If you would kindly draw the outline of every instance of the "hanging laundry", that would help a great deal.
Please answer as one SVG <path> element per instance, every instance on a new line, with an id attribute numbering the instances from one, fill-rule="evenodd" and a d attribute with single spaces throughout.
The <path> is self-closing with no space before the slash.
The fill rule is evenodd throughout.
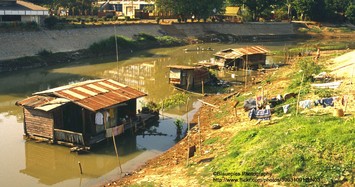
<path id="1" fill-rule="evenodd" d="M 315 106 L 322 105 L 323 105 L 323 103 L 321 99 L 317 100 L 315 100 L 314 103 Z"/>
<path id="2" fill-rule="evenodd" d="M 95 116 L 95 124 L 98 125 L 103 125 L 103 118 L 104 120 L 103 115 L 101 112 L 97 112 Z"/>
<path id="3" fill-rule="evenodd" d="M 301 108 L 306 108 L 310 109 L 311 107 L 311 105 L 312 101 L 310 100 L 303 100 L 305 101 L 301 101 L 300 100 L 299 105 Z"/>
<path id="4" fill-rule="evenodd" d="M 288 103 L 287 105 L 283 105 L 283 107 L 282 105 L 283 111 L 285 114 L 289 112 L 288 111 L 290 107 L 290 106 Z"/>
<path id="5" fill-rule="evenodd" d="M 256 110 L 254 107 L 249 113 L 249 115 L 248 115 L 251 121 L 253 119 L 270 120 L 271 114 L 271 113 L 270 109 L 266 109 Z"/>
<path id="6" fill-rule="evenodd" d="M 322 101 L 323 104 L 322 104 L 325 109 L 327 106 L 334 106 L 334 99 L 332 98 L 323 98 Z"/>
<path id="7" fill-rule="evenodd" d="M 244 101 L 244 105 L 243 106 L 245 111 L 248 111 L 254 108 L 256 108 L 256 100 L 252 98 L 251 98 L 249 99 L 248 99 Z"/>

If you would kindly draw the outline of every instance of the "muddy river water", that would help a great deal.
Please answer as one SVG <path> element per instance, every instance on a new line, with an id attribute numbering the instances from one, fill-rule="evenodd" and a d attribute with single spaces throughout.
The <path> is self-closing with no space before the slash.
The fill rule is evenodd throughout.
<path id="1" fill-rule="evenodd" d="M 29 96 L 34 92 L 89 79 L 104 78 L 111 78 L 149 94 L 137 104 L 141 104 L 149 100 L 158 102 L 176 92 L 168 83 L 168 72 L 167 65 L 191 65 L 199 61 L 211 58 L 216 50 L 249 46 L 256 43 L 239 43 L 241 44 L 201 44 L 200 47 L 212 47 L 215 51 L 191 52 L 186 53 L 183 49 L 196 47 L 198 45 L 161 49 L 157 49 L 136 53 L 132 56 L 120 59 L 117 64 L 115 57 L 105 58 L 89 59 L 64 67 L 56 66 L 18 72 L 3 73 L 0 77 L 0 186 L 91 186 L 105 183 L 119 176 L 121 172 L 119 165 L 121 162 L 123 173 L 126 173 L 137 167 L 149 159 L 161 154 L 176 143 L 176 130 L 173 122 L 178 118 L 186 119 L 186 107 L 179 107 L 164 113 L 168 116 L 161 117 L 157 124 L 143 134 L 133 135 L 128 133 L 117 139 L 117 145 L 120 156 L 118 161 L 115 154 L 113 144 L 109 142 L 103 144 L 89 154 L 81 155 L 71 153 L 67 147 L 31 141 L 26 141 L 23 137 L 23 116 L 21 107 L 15 106 L 15 102 Z M 266 47 L 271 50 L 282 49 L 286 46 L 298 45 L 296 42 L 271 42 L 267 43 L 257 43 Z M 189 108 L 196 111 L 201 104 L 192 99 Z M 269 63 L 279 63 L 283 58 L 268 58 Z M 155 132 L 165 134 L 162 136 L 151 136 L 148 132 Z M 78 162 L 82 164 L 83 174 L 80 174 Z M 194 111 L 190 113 L 189 119 L 191 119 Z"/>

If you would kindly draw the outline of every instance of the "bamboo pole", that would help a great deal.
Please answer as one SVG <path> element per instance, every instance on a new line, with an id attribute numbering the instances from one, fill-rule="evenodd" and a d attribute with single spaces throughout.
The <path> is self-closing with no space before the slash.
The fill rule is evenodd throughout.
<path id="1" fill-rule="evenodd" d="M 211 106 L 215 108 L 219 108 L 219 106 L 214 105 L 199 99 L 196 99 L 199 101 L 204 104 Z"/>
<path id="2" fill-rule="evenodd" d="M 202 147 L 201 142 L 201 128 L 200 119 L 200 115 L 198 115 L 198 120 L 199 134 L 199 143 L 200 155 L 202 155 L 202 148 L 201 145 Z"/>
<path id="3" fill-rule="evenodd" d="M 161 114 L 164 121 L 164 113 L 163 115 L 164 107 L 164 100 L 163 98 L 162 105 Z"/>
<path id="4" fill-rule="evenodd" d="M 202 87 L 202 93 L 204 96 L 204 81 L 203 80 L 201 81 Z"/>
<path id="5" fill-rule="evenodd" d="M 187 130 L 187 159 L 186 166 L 190 165 L 189 164 L 189 149 L 190 151 L 189 147 L 189 143 L 190 139 L 189 141 L 190 126 L 188 119 L 188 111 L 189 97 L 187 98 L 186 107 L 186 114 Z"/>
<path id="6" fill-rule="evenodd" d="M 116 157 L 117 158 L 120 169 L 121 174 L 122 173 L 122 169 L 119 157 L 118 151 L 116 145 L 115 137 L 113 131 L 112 132 L 112 137 L 114 145 L 114 146 Z"/>
<path id="7" fill-rule="evenodd" d="M 296 117 L 298 115 L 300 98 L 300 93 L 302 88 L 304 77 L 304 71 L 303 73 L 300 86 L 298 94 L 297 102 L 296 105 L 297 105 L 296 108 Z"/>

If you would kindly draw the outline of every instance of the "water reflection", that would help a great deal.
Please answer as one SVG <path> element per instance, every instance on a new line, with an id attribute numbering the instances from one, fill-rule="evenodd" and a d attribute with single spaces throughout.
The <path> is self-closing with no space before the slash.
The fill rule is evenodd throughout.
<path id="1" fill-rule="evenodd" d="M 119 156 L 119 163 L 118 161 L 115 152 L 113 141 L 109 139 L 108 141 L 100 144 L 92 149 L 91 153 L 89 154 L 78 155 L 77 153 L 71 153 L 67 147 L 57 145 L 53 145 L 45 143 L 37 143 L 33 141 L 27 141 L 24 143 L 25 167 L 19 171 L 21 173 L 33 177 L 40 183 L 46 185 L 53 185 L 66 186 L 78 182 L 72 179 L 80 179 L 81 182 L 89 182 L 96 178 L 103 176 L 118 168 L 120 162 L 123 165 L 141 154 L 145 153 L 145 150 L 153 150 L 157 153 L 161 153 L 165 151 L 175 144 L 176 132 L 173 123 L 173 118 L 169 117 L 165 117 L 157 123 L 152 124 L 151 126 L 137 132 L 131 132 L 129 131 L 115 139 Z M 78 162 L 80 162 L 83 170 L 83 174 L 81 174 Z M 126 167 L 124 172 L 129 172 L 132 168 Z M 184 130 L 186 130 L 186 125 L 184 125 Z"/>

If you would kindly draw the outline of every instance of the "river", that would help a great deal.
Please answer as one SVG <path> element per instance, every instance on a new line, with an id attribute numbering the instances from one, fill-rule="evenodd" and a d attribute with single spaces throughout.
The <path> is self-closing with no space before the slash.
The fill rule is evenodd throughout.
<path id="1" fill-rule="evenodd" d="M 0 186 L 91 186 L 108 182 L 121 174 L 120 163 L 124 174 L 131 171 L 149 159 L 161 154 L 175 144 L 176 134 L 174 122 L 177 118 L 186 119 L 186 107 L 178 107 L 164 112 L 165 116 L 160 119 L 158 123 L 146 132 L 159 132 L 167 136 L 134 135 L 127 134 L 117 139 L 118 145 L 119 159 L 118 161 L 112 143 L 108 142 L 89 154 L 81 155 L 70 153 L 69 148 L 62 146 L 28 141 L 23 138 L 23 113 L 20 107 L 15 106 L 15 102 L 23 99 L 35 92 L 84 80 L 99 78 L 112 78 L 148 94 L 148 96 L 139 101 L 139 105 L 149 100 L 158 102 L 176 92 L 168 83 L 168 70 L 167 65 L 191 65 L 199 61 L 211 58 L 213 54 L 217 50 L 255 45 L 255 43 L 243 43 L 239 44 L 203 44 L 190 46 L 156 49 L 134 53 L 121 58 L 117 63 L 114 57 L 81 60 L 65 67 L 58 66 L 1 74 L 0 79 L 0 147 L 1 151 L 0 158 Z M 298 42 L 263 42 L 256 45 L 262 45 L 271 50 L 283 49 L 287 46 L 295 46 Z M 215 51 L 183 52 L 185 48 L 192 48 L 197 47 L 212 47 Z M 200 105 L 194 98 L 190 104 L 189 110 L 195 109 L 188 118 L 197 110 Z M 283 57 L 268 57 L 269 63 L 277 63 L 282 61 Z M 82 164 L 83 175 L 80 171 L 78 162 Z"/>

